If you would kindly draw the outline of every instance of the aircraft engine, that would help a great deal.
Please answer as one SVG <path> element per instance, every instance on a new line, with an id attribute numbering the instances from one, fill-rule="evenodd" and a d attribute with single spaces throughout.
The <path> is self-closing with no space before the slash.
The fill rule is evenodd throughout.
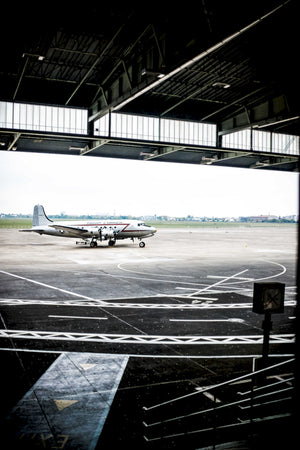
<path id="1" fill-rule="evenodd" d="M 103 235 L 106 239 L 109 238 L 113 238 L 114 236 L 114 232 L 112 230 L 109 230 L 102 232 L 102 237 Z"/>
<path id="2" fill-rule="evenodd" d="M 104 239 L 104 240 L 108 239 L 115 238 L 115 231 L 111 228 L 104 228 L 100 230 L 99 229 L 100 239 Z"/>

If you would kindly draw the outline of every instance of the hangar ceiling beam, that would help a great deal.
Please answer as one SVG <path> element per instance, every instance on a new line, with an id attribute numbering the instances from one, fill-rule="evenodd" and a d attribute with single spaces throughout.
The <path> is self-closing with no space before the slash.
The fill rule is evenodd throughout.
<path id="1" fill-rule="evenodd" d="M 26 69 L 27 63 L 28 65 L 28 57 L 27 57 L 24 64 L 23 68 L 22 73 L 21 73 L 19 78 L 17 84 L 12 100 L 14 101 L 17 95 L 20 85 Z"/>
<path id="2" fill-rule="evenodd" d="M 127 79 L 130 90 L 131 91 L 134 87 L 132 83 L 132 80 L 129 74 L 128 68 L 125 61 L 127 57 L 131 54 L 133 50 L 143 37 L 150 30 L 152 30 L 153 37 L 158 50 L 161 62 L 164 64 L 164 59 L 153 24 L 148 24 L 144 30 L 139 35 L 135 41 L 128 46 L 120 58 L 118 62 L 109 73 L 104 80 L 101 81 L 101 85 L 104 86 L 108 81 L 121 63 L 123 66 L 124 73 Z M 112 105 L 108 106 L 107 100 L 105 96 L 104 89 L 102 89 L 101 95 L 103 96 L 105 104 L 105 110 L 100 113 L 95 119 L 90 119 L 90 120 L 95 120 L 109 111 L 113 109 Z M 98 92 L 95 96 L 92 102 L 92 105 L 96 104 L 99 100 Z"/>
<path id="3" fill-rule="evenodd" d="M 141 83 L 134 88 L 127 92 L 122 96 L 115 100 L 107 107 L 91 115 L 88 121 L 94 121 L 110 111 L 123 109 L 122 108 L 126 105 L 146 93 L 170 79 L 184 70 L 189 68 L 204 58 L 242 35 L 278 11 L 291 1 L 287 0 L 278 6 L 249 24 L 215 44 L 194 57 L 163 76 L 162 78 L 157 79 L 149 84 Z"/>
<path id="4" fill-rule="evenodd" d="M 257 128 L 261 129 L 272 125 L 277 125 L 281 123 L 285 123 L 287 122 L 299 120 L 300 116 L 294 116 L 296 117 L 292 117 L 283 119 L 279 118 L 267 119 L 262 122 L 261 121 L 258 125 L 257 123 Z"/>
<path id="5" fill-rule="evenodd" d="M 102 139 L 104 140 L 100 140 L 93 142 L 91 143 L 93 144 L 88 145 L 82 150 L 80 152 L 80 156 L 86 155 L 87 154 L 103 146 L 104 145 L 108 144 L 111 141 L 108 139 Z"/>
<path id="6" fill-rule="evenodd" d="M 161 117 L 165 115 L 172 110 L 176 108 L 199 93 L 203 90 L 210 86 L 212 84 L 211 80 L 209 83 L 203 86 L 202 86 L 191 93 L 191 94 L 184 98 L 179 101 L 172 106 L 167 109 L 161 113 Z"/>
<path id="7" fill-rule="evenodd" d="M 210 162 L 206 163 L 217 165 L 218 162 L 222 163 L 226 161 L 227 162 L 231 161 L 238 158 L 251 156 L 254 154 L 250 152 L 241 151 L 241 152 L 234 151 L 236 152 L 219 152 L 218 155 L 220 157 L 216 158 L 212 158 Z"/>
<path id="8" fill-rule="evenodd" d="M 270 127 L 273 125 L 278 125 L 281 123 L 285 124 L 286 122 L 290 122 L 297 121 L 300 117 L 300 116 L 288 117 L 283 119 L 280 115 L 279 116 L 271 118 L 258 120 L 259 121 L 245 122 L 243 125 L 226 127 L 226 128 L 219 130 L 218 131 L 218 136 L 222 136 L 247 129 L 251 128 L 259 130 L 263 130 L 265 128 Z"/>
<path id="9" fill-rule="evenodd" d="M 171 147 L 166 147 L 159 149 L 155 150 L 154 152 L 149 154 L 149 156 L 146 156 L 146 153 L 143 153 L 144 159 L 145 160 L 151 160 L 173 153 L 180 151 L 185 149 L 187 147 L 181 146 L 177 146 L 179 147 L 173 146 L 169 146 Z"/>
<path id="10" fill-rule="evenodd" d="M 289 158 L 271 157 L 269 159 L 265 159 L 261 161 L 258 161 L 249 167 L 252 169 L 264 169 L 278 167 L 282 167 L 292 163 L 293 164 L 297 163 L 298 158 L 293 158 L 291 157 Z M 297 169 L 294 170 L 297 171 Z"/>
<path id="11" fill-rule="evenodd" d="M 265 151 L 253 151 L 238 149 L 231 150 L 226 148 L 189 145 L 168 145 L 164 143 L 122 139 L 118 138 L 101 139 L 89 136 L 60 134 L 34 131 L 23 131 L 19 133 L 11 130 L 0 130 L 0 151 L 15 150 L 25 152 L 50 153 L 72 155 L 84 155 L 97 157 L 121 158 L 138 160 L 142 159 L 148 160 L 198 164 L 253 169 L 279 170 L 289 172 L 298 172 L 298 154 L 282 154 Z"/>
<path id="12" fill-rule="evenodd" d="M 15 132 L 14 137 L 12 141 L 9 145 L 7 149 L 7 151 L 14 150 L 14 147 L 19 138 L 20 138 L 21 134 L 22 133 L 16 133 Z"/>
<path id="13" fill-rule="evenodd" d="M 250 97 L 255 95 L 264 90 L 264 86 L 254 91 L 252 91 L 244 96 L 238 99 L 233 102 L 228 104 L 217 110 L 209 114 L 202 118 L 203 121 L 207 120 L 225 110 L 233 106 L 237 106 L 237 108 L 236 112 L 242 109 L 245 109 L 245 106 L 243 105 L 243 101 Z"/>
<path id="14" fill-rule="evenodd" d="M 124 26 L 124 24 L 122 24 L 116 32 L 112 38 L 104 48 L 100 54 L 96 59 L 90 68 L 85 75 L 81 80 L 66 102 L 65 104 L 68 105 L 74 96 L 87 79 L 90 75 L 91 73 L 97 65 L 101 60 L 110 47 L 111 47 L 115 40 L 122 30 Z"/>

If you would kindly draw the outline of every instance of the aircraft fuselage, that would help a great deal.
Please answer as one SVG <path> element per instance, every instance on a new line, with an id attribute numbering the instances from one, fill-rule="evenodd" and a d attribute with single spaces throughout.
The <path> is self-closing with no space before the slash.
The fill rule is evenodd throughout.
<path id="1" fill-rule="evenodd" d="M 142 238 L 151 237 L 157 231 L 154 227 L 150 226 L 139 220 L 90 220 L 86 221 L 82 220 L 62 221 L 55 222 L 49 219 L 46 215 L 42 205 L 35 205 L 33 215 L 32 229 L 19 230 L 54 236 L 74 238 L 80 238 L 85 243 L 89 243 L 91 247 L 97 246 L 97 241 L 108 241 L 109 245 L 114 245 L 116 240 L 130 238 L 133 240 L 136 238 L 140 240 L 140 247 L 144 247 L 145 243 L 141 241 Z"/>
<path id="2" fill-rule="evenodd" d="M 78 232 L 84 232 L 84 238 L 92 238 L 99 235 L 101 233 L 104 239 L 115 236 L 116 239 L 135 238 L 140 238 L 152 235 L 156 232 L 156 229 L 138 220 L 116 220 L 112 221 L 108 220 L 100 221 L 60 221 L 51 223 L 51 225 L 33 227 L 32 230 L 40 234 L 45 234 L 55 236 L 73 237 L 78 237 Z"/>

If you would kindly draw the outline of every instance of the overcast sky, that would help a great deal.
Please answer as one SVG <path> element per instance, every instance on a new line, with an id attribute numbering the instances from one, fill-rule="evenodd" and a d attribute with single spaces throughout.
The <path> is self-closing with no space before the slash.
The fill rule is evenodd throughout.
<path id="1" fill-rule="evenodd" d="M 221 217 L 253 215 L 282 215 L 298 214 L 298 173 L 249 169 L 234 169 L 217 167 L 171 163 L 164 163 L 156 161 L 136 161 L 104 158 L 38 154 L 0 151 L 0 213 L 32 213 L 34 204 L 43 204 L 48 215 L 62 213 L 79 215 L 88 214 L 144 215 L 195 216 Z"/>

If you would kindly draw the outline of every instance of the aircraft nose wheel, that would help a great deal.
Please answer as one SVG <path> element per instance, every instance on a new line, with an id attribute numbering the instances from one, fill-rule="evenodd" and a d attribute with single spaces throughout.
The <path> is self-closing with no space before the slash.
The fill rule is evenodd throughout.
<path id="1" fill-rule="evenodd" d="M 145 242 L 141 241 L 139 244 L 139 247 L 144 248 L 145 246 Z"/>

